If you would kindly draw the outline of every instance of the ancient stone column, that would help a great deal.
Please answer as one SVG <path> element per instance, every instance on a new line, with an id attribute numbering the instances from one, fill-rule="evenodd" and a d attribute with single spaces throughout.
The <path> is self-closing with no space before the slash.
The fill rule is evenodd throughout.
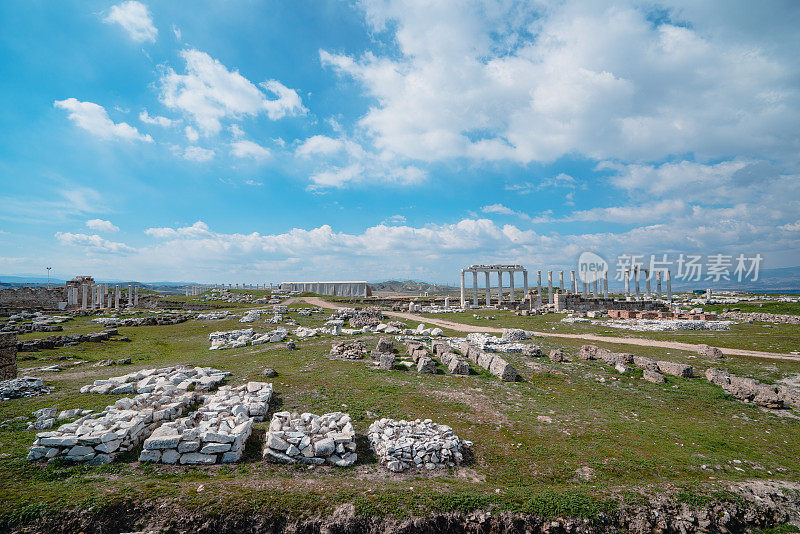
<path id="1" fill-rule="evenodd" d="M 524 290 L 523 299 L 527 298 L 528 292 L 528 273 L 526 269 L 524 269 L 523 272 L 523 282 Z"/>
<path id="2" fill-rule="evenodd" d="M 115 286 L 115 309 L 118 310 L 120 309 L 120 298 L 121 294 L 119 286 Z"/>
<path id="3" fill-rule="evenodd" d="M 446 296 L 444 300 L 444 307 L 447 308 L 449 307 L 449 296 Z"/>
<path id="4" fill-rule="evenodd" d="M 625 296 L 628 297 L 630 296 L 630 282 L 629 271 L 625 269 L 624 274 L 624 282 Z"/>
<path id="5" fill-rule="evenodd" d="M 133 292 L 132 290 L 133 286 L 129 284 L 128 289 L 128 295 L 127 293 L 128 301 L 127 306 L 132 308 L 133 302 Z"/>
<path id="6" fill-rule="evenodd" d="M 502 303 L 503 299 L 502 278 L 502 271 L 498 271 L 498 305 Z"/>
<path id="7" fill-rule="evenodd" d="M 593 284 L 594 292 L 593 290 L 594 295 L 592 295 L 596 298 L 599 298 L 600 295 L 598 289 L 598 280 L 595 280 Z"/>
<path id="8" fill-rule="evenodd" d="M 583 292 L 583 297 L 584 299 L 588 298 L 588 286 L 587 282 L 583 282 L 582 284 Z"/>
<path id="9" fill-rule="evenodd" d="M 542 297 L 540 293 L 538 291 L 536 294 L 536 303 L 535 305 L 537 309 L 542 307 Z"/>
<path id="10" fill-rule="evenodd" d="M 671 280 L 671 271 L 667 270 L 666 274 L 667 294 L 667 298 L 670 303 L 672 303 L 672 299 Z"/>
<path id="11" fill-rule="evenodd" d="M 82 311 L 87 309 L 87 284 L 83 284 L 82 286 L 81 307 Z"/>
<path id="12" fill-rule="evenodd" d="M 134 290 L 135 291 L 134 296 L 134 306 L 138 306 L 139 296 L 139 286 L 136 286 Z"/>
<path id="13" fill-rule="evenodd" d="M 473 273 L 473 302 L 476 307 L 478 304 L 478 274 L 477 269 L 476 271 L 472 271 Z"/>
<path id="14" fill-rule="evenodd" d="M 657 271 L 656 274 L 656 289 L 657 299 L 661 300 L 662 292 L 662 276 L 661 271 Z"/>
<path id="15" fill-rule="evenodd" d="M 460 273 L 461 277 L 460 280 L 460 295 L 461 307 L 462 309 L 466 307 L 465 292 L 465 272 L 463 268 Z"/>
<path id="16" fill-rule="evenodd" d="M 91 286 L 90 302 L 91 300 L 90 309 L 90 310 L 94 310 L 96 307 L 96 300 L 97 286 L 93 284 Z"/>
<path id="17" fill-rule="evenodd" d="M 537 291 L 540 296 L 542 295 L 541 276 L 541 272 L 539 269 L 537 272 Z"/>
<path id="18" fill-rule="evenodd" d="M 649 300 L 652 297 L 650 280 L 651 274 L 649 270 L 646 270 L 645 273 L 646 295 Z"/>
<path id="19" fill-rule="evenodd" d="M 603 273 L 604 279 L 603 277 L 604 294 L 604 298 L 608 299 L 609 297 L 608 284 L 608 272 L 607 270 Z"/>
<path id="20" fill-rule="evenodd" d="M 188 297 L 189 297 L 189 289 L 188 285 L 185 289 L 185 296 Z"/>
<path id="21" fill-rule="evenodd" d="M 491 305 L 490 281 L 490 272 L 488 271 L 484 271 L 485 277 L 485 303 L 487 307 Z"/>
<path id="22" fill-rule="evenodd" d="M 514 272 L 512 269 L 509 273 L 510 277 L 510 301 L 512 304 L 515 300 L 515 297 L 514 292 L 515 294 L 514 277 Z"/>
<path id="23" fill-rule="evenodd" d="M 548 300 L 549 304 L 554 304 L 553 283 L 553 275 L 552 271 L 548 271 Z"/>
<path id="24" fill-rule="evenodd" d="M 564 271 L 562 270 L 560 271 L 559 272 L 559 287 L 562 293 L 564 292 Z"/>
<path id="25" fill-rule="evenodd" d="M 639 299 L 640 295 L 639 272 L 639 268 L 638 267 L 634 267 L 634 272 L 635 292 L 635 296 L 637 300 Z"/>
<path id="26" fill-rule="evenodd" d="M 568 292 L 568 293 L 577 294 L 577 290 L 575 276 L 575 271 L 571 269 L 570 274 L 570 288 Z"/>

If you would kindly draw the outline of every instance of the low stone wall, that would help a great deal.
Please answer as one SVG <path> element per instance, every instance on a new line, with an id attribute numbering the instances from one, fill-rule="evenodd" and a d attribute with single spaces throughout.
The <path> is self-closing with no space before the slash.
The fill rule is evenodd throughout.
<path id="1" fill-rule="evenodd" d="M 507 381 L 511 382 L 516 381 L 518 377 L 518 373 L 515 368 L 504 359 L 490 352 L 487 352 L 468 342 L 461 343 L 461 352 L 471 361 L 489 372 L 503 381 Z"/>
<path id="2" fill-rule="evenodd" d="M 109 394 L 119 394 L 150 393 L 156 391 L 171 391 L 184 392 L 193 387 L 198 391 L 208 391 L 219 385 L 230 373 L 211 368 L 177 366 L 160 369 L 145 369 L 117 377 L 95 380 L 93 384 L 84 386 L 80 389 L 80 393 Z"/>
<path id="3" fill-rule="evenodd" d="M 324 414 L 320 416 L 309 413 L 298 414 L 285 411 L 274 414 L 267 433 L 263 455 L 267 459 L 283 463 L 299 463 L 317 465 L 326 463 L 341 467 L 351 466 L 357 461 L 355 434 L 349 415 L 339 412 Z"/>
<path id="4" fill-rule="evenodd" d="M 17 377 L 17 334 L 14 332 L 0 332 L 0 380 L 13 379 Z"/>
<path id="5" fill-rule="evenodd" d="M 56 310 L 66 308 L 66 291 L 64 287 L 52 288 L 40 288 L 22 287 L 13 289 L 0 289 L 0 308 L 20 308 L 40 310 Z M 63 304 L 60 308 L 59 304 Z"/>

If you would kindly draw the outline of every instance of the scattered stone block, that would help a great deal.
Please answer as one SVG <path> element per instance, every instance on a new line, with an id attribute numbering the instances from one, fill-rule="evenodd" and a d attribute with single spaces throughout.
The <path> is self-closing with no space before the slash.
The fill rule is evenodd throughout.
<path id="1" fill-rule="evenodd" d="M 690 365 L 673 362 L 663 361 L 658 361 L 657 364 L 660 373 L 671 375 L 682 378 L 691 378 L 693 375 L 693 367 Z"/>
<path id="2" fill-rule="evenodd" d="M 644 369 L 643 374 L 643 379 L 650 382 L 655 383 L 666 383 L 667 379 L 660 372 L 649 369 Z"/>
<path id="3" fill-rule="evenodd" d="M 705 357 L 715 359 L 720 359 L 724 358 L 724 354 L 722 352 L 719 348 L 708 346 L 710 345 L 702 344 L 698 348 L 698 354 Z"/>
<path id="4" fill-rule="evenodd" d="M 553 363 L 559 363 L 565 361 L 565 355 L 563 349 L 552 349 L 549 354 L 548 359 Z"/>

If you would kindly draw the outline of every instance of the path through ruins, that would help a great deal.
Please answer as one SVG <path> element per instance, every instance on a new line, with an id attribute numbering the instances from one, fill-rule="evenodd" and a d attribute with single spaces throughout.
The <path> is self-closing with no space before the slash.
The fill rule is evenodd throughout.
<path id="1" fill-rule="evenodd" d="M 697 352 L 700 346 L 696 344 L 668 341 L 661 341 L 642 338 L 637 338 L 602 336 L 591 334 L 572 334 L 532 331 L 535 336 L 577 339 L 590 341 L 653 347 Z M 473 332 L 502 333 L 503 329 L 485 326 L 471 325 L 433 318 L 424 317 L 416 314 L 404 312 L 384 312 L 384 315 L 430 324 L 460 332 Z M 727 355 L 746 356 L 762 358 L 780 359 L 800 361 L 800 357 L 788 354 L 730 348 L 719 347 L 722 352 Z M 347 306 L 332 303 L 318 297 L 302 297 L 302 300 L 312 305 L 332 309 L 342 308 Z M 300 299 L 290 299 L 295 302 Z"/>

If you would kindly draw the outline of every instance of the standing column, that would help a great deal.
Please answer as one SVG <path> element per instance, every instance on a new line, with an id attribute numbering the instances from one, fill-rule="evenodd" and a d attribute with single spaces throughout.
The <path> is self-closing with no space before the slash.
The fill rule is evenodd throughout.
<path id="1" fill-rule="evenodd" d="M 87 286 L 88 285 L 84 284 L 83 283 L 82 288 L 81 303 L 82 301 L 81 307 L 82 311 L 87 309 Z"/>
<path id="2" fill-rule="evenodd" d="M 548 300 L 549 304 L 554 304 L 553 283 L 553 275 L 552 271 L 548 271 Z"/>
<path id="3" fill-rule="evenodd" d="M 606 269 L 603 274 L 604 297 L 604 298 L 608 299 L 609 298 L 608 285 L 608 272 Z"/>
<path id="4" fill-rule="evenodd" d="M 115 286 L 115 309 L 118 310 L 120 309 L 120 290 L 119 285 Z"/>
<path id="5" fill-rule="evenodd" d="M 583 282 L 582 284 L 583 292 L 583 297 L 584 299 L 588 298 L 588 286 L 587 282 Z"/>
<path id="6" fill-rule="evenodd" d="M 650 280 L 651 274 L 649 270 L 645 270 L 645 274 L 646 294 L 648 299 L 652 298 Z"/>
<path id="7" fill-rule="evenodd" d="M 472 271 L 473 273 L 473 302 L 476 307 L 478 304 L 478 274 L 477 269 L 476 271 Z"/>
<path id="8" fill-rule="evenodd" d="M 540 296 L 542 295 L 541 276 L 541 272 L 539 269 L 537 272 L 537 291 Z"/>
<path id="9" fill-rule="evenodd" d="M 528 294 L 528 273 L 526 269 L 524 269 L 523 272 L 523 282 L 524 290 L 523 299 L 527 298 Z"/>
<path id="10" fill-rule="evenodd" d="M 93 284 L 91 287 L 91 304 L 90 309 L 93 310 L 96 308 L 97 294 L 97 286 Z"/>
<path id="11" fill-rule="evenodd" d="M 640 295 L 639 274 L 639 270 L 638 266 L 634 268 L 634 272 L 635 292 L 635 296 L 637 300 L 639 299 Z"/>
<path id="12" fill-rule="evenodd" d="M 132 290 L 133 286 L 129 284 L 128 289 L 128 295 L 127 293 L 128 301 L 127 306 L 132 308 L 133 300 L 133 294 Z"/>
<path id="13" fill-rule="evenodd" d="M 502 280 L 502 271 L 498 271 L 498 305 L 502 304 L 503 299 Z"/>
<path id="14" fill-rule="evenodd" d="M 671 279 L 671 271 L 667 270 L 666 274 L 667 294 L 667 298 L 670 303 L 672 303 Z"/>
<path id="15" fill-rule="evenodd" d="M 515 295 L 514 276 L 514 272 L 513 270 L 509 272 L 510 278 L 510 301 L 512 304 L 515 300 Z"/>
<path id="16" fill-rule="evenodd" d="M 138 306 L 139 296 L 139 287 L 138 284 L 135 288 L 134 299 L 134 306 Z"/>
<path id="17" fill-rule="evenodd" d="M 656 274 L 656 289 L 657 299 L 661 300 L 662 292 L 662 278 L 661 271 L 657 271 Z"/>
<path id="18" fill-rule="evenodd" d="M 564 271 L 562 270 L 560 271 L 559 272 L 559 287 L 562 293 L 564 292 Z"/>
<path id="19" fill-rule="evenodd" d="M 626 298 L 630 296 L 630 280 L 629 271 L 625 269 L 624 274 L 624 284 L 625 294 Z"/>
<path id="20" fill-rule="evenodd" d="M 462 268 L 460 275 L 461 273 L 460 284 L 460 295 L 461 307 L 462 309 L 466 307 L 465 292 L 465 272 Z"/>
<path id="21" fill-rule="evenodd" d="M 484 271 L 485 277 L 485 303 L 487 307 L 491 305 L 490 281 L 490 272 L 488 271 Z"/>
<path id="22" fill-rule="evenodd" d="M 600 295 L 598 289 L 598 280 L 595 280 L 593 284 L 594 290 L 594 295 L 592 295 L 596 298 L 599 298 Z"/>
<path id="23" fill-rule="evenodd" d="M 571 269 L 570 274 L 570 292 L 573 294 L 577 294 L 577 288 L 575 275 L 575 271 Z"/>

